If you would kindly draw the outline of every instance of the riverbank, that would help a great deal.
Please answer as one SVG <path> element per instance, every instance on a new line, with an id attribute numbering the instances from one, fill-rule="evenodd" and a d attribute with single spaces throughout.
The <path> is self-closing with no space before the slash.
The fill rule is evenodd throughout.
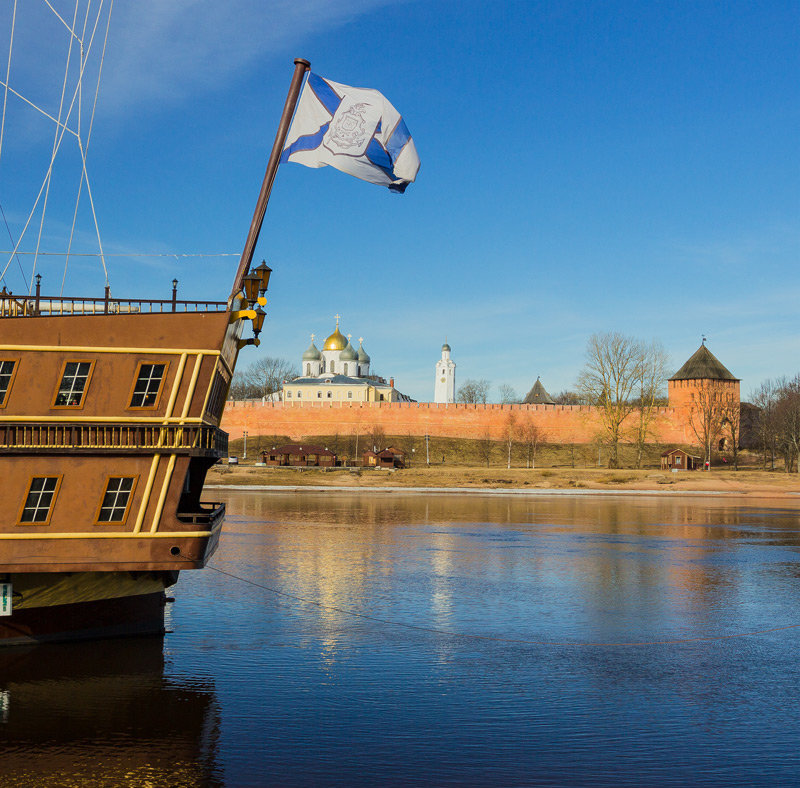
<path id="1" fill-rule="evenodd" d="M 420 489 L 434 492 L 484 490 L 521 492 L 528 491 L 574 491 L 699 493 L 794 499 L 800 498 L 800 475 L 748 469 L 737 471 L 727 468 L 717 470 L 673 473 L 651 470 L 554 468 L 536 469 L 514 468 L 510 469 L 470 467 L 449 468 L 445 466 L 412 468 L 393 471 L 368 469 L 307 469 L 218 465 L 208 472 L 206 487 L 223 486 L 277 488 L 349 489 L 383 491 Z"/>

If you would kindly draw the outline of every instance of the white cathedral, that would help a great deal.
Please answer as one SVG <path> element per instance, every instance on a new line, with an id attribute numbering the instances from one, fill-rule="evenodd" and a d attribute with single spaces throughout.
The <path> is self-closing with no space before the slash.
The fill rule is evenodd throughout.
<path id="1" fill-rule="evenodd" d="M 434 403 L 450 404 L 455 402 L 455 373 L 456 365 L 451 358 L 451 348 L 447 342 L 443 343 L 441 359 L 436 364 L 436 368 L 434 392 Z"/>
<path id="2" fill-rule="evenodd" d="M 301 357 L 301 376 L 283 383 L 282 398 L 285 403 L 324 401 L 412 402 L 411 398 L 395 389 L 393 377 L 388 381 L 370 374 L 371 358 L 363 348 L 363 338 L 359 338 L 359 349 L 355 349 L 351 342 L 352 335 L 343 336 L 339 328 L 340 315 L 335 315 L 336 327 L 333 333 L 327 337 L 320 351 L 314 343 L 315 335 L 311 334 L 311 344 Z"/>

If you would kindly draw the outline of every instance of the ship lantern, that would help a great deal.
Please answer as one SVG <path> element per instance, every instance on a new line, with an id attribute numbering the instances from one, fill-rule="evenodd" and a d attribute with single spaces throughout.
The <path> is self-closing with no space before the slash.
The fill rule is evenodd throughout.
<path id="1" fill-rule="evenodd" d="M 263 259 L 261 264 L 254 269 L 254 273 L 258 275 L 260 279 L 260 285 L 259 292 L 263 294 L 267 291 L 270 277 L 272 270 Z"/>
<path id="2" fill-rule="evenodd" d="M 265 320 L 266 314 L 260 304 L 255 307 L 255 317 L 252 319 L 254 336 L 257 338 L 261 331 Z"/>
<path id="3" fill-rule="evenodd" d="M 261 279 L 257 273 L 249 273 L 243 280 L 245 296 L 250 304 L 257 300 L 259 291 L 261 284 Z"/>

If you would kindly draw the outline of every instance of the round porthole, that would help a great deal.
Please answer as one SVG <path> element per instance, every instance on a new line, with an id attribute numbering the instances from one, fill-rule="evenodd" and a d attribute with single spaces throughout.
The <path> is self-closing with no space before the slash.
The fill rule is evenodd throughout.
<path id="1" fill-rule="evenodd" d="M 181 549 L 180 551 L 180 547 L 176 546 L 172 546 L 174 547 L 171 547 L 170 551 L 173 556 L 177 556 L 180 555 Z"/>

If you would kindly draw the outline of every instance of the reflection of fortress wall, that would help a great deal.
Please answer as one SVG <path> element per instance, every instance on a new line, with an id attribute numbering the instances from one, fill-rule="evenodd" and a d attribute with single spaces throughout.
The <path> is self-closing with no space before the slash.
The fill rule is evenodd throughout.
<path id="1" fill-rule="evenodd" d="M 599 409 L 590 406 L 470 404 L 343 402 L 276 403 L 253 401 L 227 402 L 221 426 L 234 439 L 241 438 L 244 430 L 250 435 L 286 435 L 297 441 L 313 435 L 344 435 L 361 434 L 379 427 L 388 435 L 434 436 L 460 438 L 481 438 L 488 432 L 494 439 L 501 439 L 511 413 L 518 424 L 530 420 L 546 433 L 546 441 L 556 443 L 591 443 L 602 432 L 602 424 Z M 651 435 L 652 442 L 685 444 L 693 442 L 694 437 L 683 409 L 664 407 L 657 410 Z M 632 429 L 635 425 L 635 412 L 625 424 Z"/>

